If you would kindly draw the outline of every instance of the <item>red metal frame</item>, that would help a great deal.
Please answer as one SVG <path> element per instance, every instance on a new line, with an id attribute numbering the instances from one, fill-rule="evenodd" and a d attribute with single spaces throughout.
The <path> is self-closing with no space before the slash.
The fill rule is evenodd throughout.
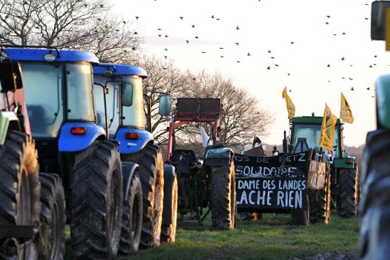
<path id="1" fill-rule="evenodd" d="M 215 142 L 218 136 L 218 128 L 220 124 L 220 118 L 216 119 L 204 119 L 194 120 L 194 118 L 174 118 L 170 121 L 169 128 L 169 135 L 167 147 L 166 162 L 170 162 L 170 158 L 172 151 L 172 141 L 174 128 L 182 125 L 187 124 L 190 122 L 205 122 L 209 124 L 212 127 L 213 131 L 213 135 L 212 137 L 214 142 Z"/>
<path id="2" fill-rule="evenodd" d="M 220 111 L 211 111 L 210 115 L 216 114 L 215 115 L 215 116 L 211 118 L 212 117 L 206 117 L 206 116 L 202 114 L 191 117 L 178 117 L 174 116 L 171 120 L 169 126 L 169 133 L 167 149 L 166 162 L 170 162 L 170 157 L 172 152 L 173 132 L 175 127 L 177 127 L 181 126 L 190 122 L 203 122 L 207 123 L 211 126 L 213 131 L 212 136 L 214 143 L 217 139 L 218 135 L 218 129 L 220 125 Z M 180 114 L 186 114 L 186 112 L 180 111 Z M 214 101 L 216 102 L 220 102 L 218 98 L 218 101 Z M 194 116 L 194 113 L 187 113 L 189 114 L 193 114 Z M 198 99 L 201 100 L 203 99 Z"/>

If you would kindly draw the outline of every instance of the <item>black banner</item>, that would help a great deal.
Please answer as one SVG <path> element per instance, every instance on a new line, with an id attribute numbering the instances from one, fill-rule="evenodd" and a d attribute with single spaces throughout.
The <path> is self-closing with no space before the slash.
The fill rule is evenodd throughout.
<path id="1" fill-rule="evenodd" d="M 266 209 L 296 209 L 306 207 L 306 202 L 305 197 L 307 193 L 307 183 L 310 158 L 309 152 L 305 152 L 294 154 L 282 154 L 278 156 L 270 157 L 254 157 L 246 155 L 234 154 L 237 191 L 237 206 L 240 208 Z"/>

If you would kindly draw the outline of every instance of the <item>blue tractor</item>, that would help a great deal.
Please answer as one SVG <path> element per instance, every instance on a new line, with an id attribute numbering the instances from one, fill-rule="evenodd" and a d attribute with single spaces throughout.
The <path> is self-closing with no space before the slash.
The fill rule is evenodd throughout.
<path id="1" fill-rule="evenodd" d="M 177 184 L 174 167 L 169 165 L 164 166 L 161 149 L 156 144 L 151 132 L 151 97 L 143 93 L 142 79 L 147 77 L 146 72 L 140 67 L 128 65 L 110 64 L 99 64 L 94 67 L 95 88 L 102 86 L 108 90 L 107 99 L 107 122 L 100 121 L 101 125 L 110 125 L 108 130 L 110 138 L 119 142 L 118 148 L 123 162 L 133 162 L 139 164 L 139 175 L 141 182 L 143 198 L 143 217 L 140 243 L 143 248 L 160 245 L 160 238 L 173 244 L 176 234 Z M 169 116 L 171 107 L 170 95 L 160 94 L 159 112 L 161 116 Z M 103 118 L 104 110 L 97 110 L 98 118 Z M 95 103 L 104 100 L 95 95 Z M 135 243 L 133 250 L 139 249 Z M 102 109 L 104 105 L 96 106 Z M 134 237 L 132 241 L 139 241 Z"/>
<path id="2" fill-rule="evenodd" d="M 39 258 L 48 259 L 56 254 L 64 254 L 65 232 L 65 217 L 64 213 L 65 203 L 63 188 L 59 176 L 54 174 L 39 173 L 38 156 L 34 141 L 31 137 L 31 131 L 25 102 L 21 67 L 19 63 L 8 58 L 2 57 L 0 63 L 0 98 L 0 202 L 0 259 L 35 259 Z M 53 223 L 58 223 L 61 227 L 55 229 L 51 228 Z M 51 249 L 57 244 L 55 252 Z"/>
<path id="3" fill-rule="evenodd" d="M 97 124 L 96 110 L 93 95 L 93 72 L 92 65 L 100 63 L 94 54 L 84 51 L 59 50 L 55 48 L 41 48 L 9 47 L 3 50 L 7 56 L 21 64 L 23 75 L 27 109 L 30 120 L 32 136 L 35 140 L 39 157 L 40 171 L 47 173 L 59 173 L 65 190 L 67 219 L 70 224 L 71 232 L 72 258 L 77 259 L 111 259 L 116 257 L 119 246 L 122 216 L 122 198 L 126 190 L 122 192 L 123 180 L 127 176 L 131 174 L 135 167 L 128 167 L 123 169 L 116 143 L 109 141 L 104 128 Z M 64 243 L 54 236 L 49 254 L 51 259 L 62 259 Z M 61 223 L 52 223 L 53 230 L 62 229 Z"/>

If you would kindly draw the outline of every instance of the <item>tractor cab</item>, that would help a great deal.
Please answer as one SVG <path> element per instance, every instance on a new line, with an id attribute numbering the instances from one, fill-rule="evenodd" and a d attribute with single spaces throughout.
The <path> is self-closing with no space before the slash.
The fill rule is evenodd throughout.
<path id="1" fill-rule="evenodd" d="M 93 75 L 92 65 L 99 62 L 95 55 L 86 51 L 66 50 L 59 50 L 55 48 L 33 48 L 17 46 L 3 49 L 3 56 L 19 62 L 23 72 L 23 83 L 28 116 L 30 121 L 32 136 L 35 140 L 39 155 L 41 170 L 49 172 L 59 172 L 59 164 L 71 166 L 71 159 L 59 159 L 58 153 L 71 153 L 83 150 L 90 146 L 97 139 L 104 139 L 105 133 L 104 129 L 96 125 L 96 119 L 93 95 Z"/>
<path id="2" fill-rule="evenodd" d="M 319 151 L 322 149 L 319 145 L 320 136 L 321 136 L 322 117 L 308 116 L 301 117 L 297 117 L 293 118 L 291 126 L 291 143 L 295 148 L 297 145 L 299 138 L 305 138 L 309 148 Z M 344 154 L 342 140 L 342 124 L 338 118 L 336 125 L 336 128 L 333 147 L 333 158 L 342 158 Z"/>
<path id="3" fill-rule="evenodd" d="M 108 130 L 110 139 L 115 139 L 119 141 L 118 148 L 121 154 L 132 154 L 143 149 L 147 143 L 153 142 L 153 136 L 151 132 L 149 120 L 151 111 L 149 98 L 143 93 L 142 79 L 147 77 L 145 70 L 138 66 L 115 64 L 99 64 L 94 67 L 94 80 L 95 101 L 97 105 L 97 113 L 98 123 L 102 125 L 107 123 L 99 119 L 104 117 L 104 104 L 101 103 L 105 100 L 99 96 L 107 92 L 107 100 L 106 98 L 107 108 Z M 170 112 L 170 101 L 169 95 L 161 95 L 159 111 L 166 110 L 162 115 Z M 146 103 L 148 108 L 144 108 Z"/>
<path id="4" fill-rule="evenodd" d="M 92 69 L 91 63 L 99 63 L 95 55 L 84 51 L 71 51 L 51 49 L 39 49 L 7 48 L 3 52 L 11 58 L 20 62 L 23 72 L 26 100 L 28 112 L 31 122 L 31 128 L 32 134 L 37 141 L 58 139 L 62 129 L 72 122 L 83 122 L 83 124 L 94 123 L 96 120 L 94 111 Z"/>

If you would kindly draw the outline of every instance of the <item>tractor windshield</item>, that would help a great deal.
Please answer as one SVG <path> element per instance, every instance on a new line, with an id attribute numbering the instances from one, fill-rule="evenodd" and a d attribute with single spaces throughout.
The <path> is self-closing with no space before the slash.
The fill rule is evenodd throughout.
<path id="1" fill-rule="evenodd" d="M 142 78 L 136 76 L 124 75 L 113 78 L 102 75 L 94 75 L 94 81 L 108 88 L 107 101 L 107 111 L 110 135 L 114 135 L 120 125 L 134 127 L 141 129 L 145 129 L 145 117 L 143 105 Z M 94 88 L 94 95 L 97 111 L 97 116 L 99 124 L 105 127 L 104 114 L 104 100 L 102 87 L 96 84 Z M 122 119 L 120 119 L 120 111 L 122 111 Z"/>
<path id="2" fill-rule="evenodd" d="M 30 121 L 32 134 L 34 138 L 52 139 L 57 137 L 64 118 L 64 108 L 63 83 L 67 83 L 67 120 L 95 121 L 92 91 L 92 66 L 88 63 L 66 63 L 21 62 L 25 93 L 25 98 L 27 105 L 27 109 Z M 63 78 L 66 72 L 66 79 Z"/>
<path id="3" fill-rule="evenodd" d="M 319 142 L 321 134 L 321 125 L 316 124 L 310 125 L 312 124 L 294 124 L 293 133 L 291 143 L 295 145 L 297 144 L 298 138 L 306 138 L 307 144 L 308 144 L 309 148 L 316 149 L 320 149 Z M 335 158 L 340 158 L 339 125 L 336 125 L 336 129 L 335 133 L 334 142 L 333 146 L 337 146 L 336 151 Z"/>
<path id="4" fill-rule="evenodd" d="M 57 63 L 21 62 L 23 73 L 23 78 L 25 93 L 25 99 L 27 104 L 27 108 L 30 121 L 32 136 L 35 138 L 54 138 L 58 135 L 63 119 L 63 109 L 62 104 L 63 98 L 62 94 L 63 74 L 63 65 Z"/>

